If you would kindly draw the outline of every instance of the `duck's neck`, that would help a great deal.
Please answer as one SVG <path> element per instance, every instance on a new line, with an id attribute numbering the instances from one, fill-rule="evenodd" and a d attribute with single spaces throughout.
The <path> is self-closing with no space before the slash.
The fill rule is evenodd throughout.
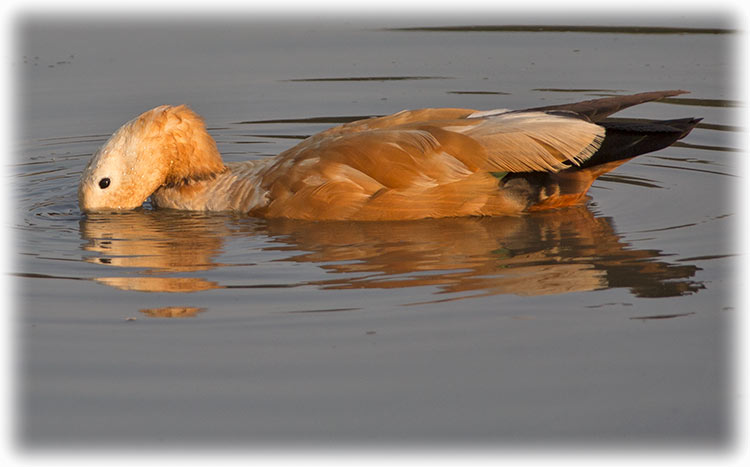
<path id="1" fill-rule="evenodd" d="M 198 177 L 186 177 L 171 183 L 166 183 L 150 196 L 152 203 L 155 207 L 197 211 L 225 211 L 248 212 L 264 206 L 268 203 L 268 195 L 260 185 L 263 170 L 268 167 L 273 158 L 235 163 L 227 163 L 222 171 Z"/>
<path id="2" fill-rule="evenodd" d="M 161 154 L 165 186 L 176 186 L 192 181 L 198 181 L 212 178 L 226 170 L 214 139 L 208 134 L 200 117 L 189 109 L 183 106 L 170 108 L 161 126 L 158 131 L 169 135 L 168 144 L 163 143 L 164 139 L 153 138 L 158 142 Z"/>

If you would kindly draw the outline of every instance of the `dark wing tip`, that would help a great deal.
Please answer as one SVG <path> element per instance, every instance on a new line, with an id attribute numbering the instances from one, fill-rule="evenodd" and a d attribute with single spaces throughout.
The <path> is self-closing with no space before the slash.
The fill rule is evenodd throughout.
<path id="1" fill-rule="evenodd" d="M 589 100 L 568 104 L 540 107 L 524 110 L 541 111 L 564 111 L 577 113 L 585 117 L 594 122 L 600 121 L 609 116 L 617 112 L 636 105 L 669 97 L 688 93 L 688 91 L 678 89 L 676 90 L 653 91 L 627 95 L 619 95 Z"/>
<path id="2" fill-rule="evenodd" d="M 652 93 L 657 94 L 662 94 L 662 97 L 670 97 L 678 95 L 686 94 L 690 94 L 690 91 L 679 89 L 675 90 L 656 91 Z M 646 94 L 651 94 L 649 93 L 643 93 Z"/>

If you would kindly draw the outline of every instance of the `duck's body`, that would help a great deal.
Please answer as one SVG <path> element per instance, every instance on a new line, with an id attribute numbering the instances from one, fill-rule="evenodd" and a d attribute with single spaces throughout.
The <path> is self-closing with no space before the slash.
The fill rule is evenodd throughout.
<path id="1" fill-rule="evenodd" d="M 161 106 L 145 113 L 121 127 L 93 158 L 83 173 L 78 197 L 83 211 L 129 209 L 137 208 L 150 196 L 154 206 L 187 210 L 235 211 L 266 218 L 389 220 L 441 217 L 506 215 L 579 203 L 594 180 L 630 158 L 665 147 L 688 134 L 699 120 L 693 119 L 630 123 L 608 121 L 606 117 L 625 107 L 678 94 L 685 91 L 664 91 L 592 100 L 574 104 L 515 111 L 500 110 L 481 112 L 468 109 L 424 109 L 357 121 L 331 128 L 270 159 L 224 164 L 200 117 L 184 106 Z"/>

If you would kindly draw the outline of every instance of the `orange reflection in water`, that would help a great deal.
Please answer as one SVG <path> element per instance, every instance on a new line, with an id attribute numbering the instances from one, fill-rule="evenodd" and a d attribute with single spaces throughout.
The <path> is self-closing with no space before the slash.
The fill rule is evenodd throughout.
<path id="1" fill-rule="evenodd" d="M 148 317 L 157 318 L 188 318 L 197 316 L 197 314 L 205 311 L 205 308 L 193 307 L 189 307 L 169 306 L 169 307 L 142 309 L 139 311 Z"/>
<path id="2" fill-rule="evenodd" d="M 117 267 L 134 269 L 132 274 L 94 278 L 100 283 L 126 290 L 161 292 L 191 292 L 228 287 L 212 277 L 211 270 L 225 266 L 259 267 L 263 266 L 218 263 L 216 259 L 230 238 L 259 239 L 263 251 L 273 251 L 282 256 L 278 260 L 299 263 L 312 263 L 332 274 L 330 279 L 309 281 L 285 286 L 312 285 L 325 289 L 392 288 L 435 286 L 444 294 L 463 293 L 461 297 L 506 294 L 528 296 L 587 291 L 616 287 L 627 287 L 634 295 L 644 297 L 674 296 L 698 291 L 703 285 L 691 280 L 698 268 L 689 264 L 671 264 L 662 260 L 660 251 L 634 249 L 617 235 L 609 218 L 596 217 L 585 205 L 515 217 L 436 219 L 398 222 L 314 222 L 283 220 L 265 221 L 234 216 L 154 211 L 91 215 L 82 221 L 81 232 L 86 241 L 85 250 L 96 253 L 85 261 Z M 230 286 L 236 288 L 263 286 L 249 284 Z"/>

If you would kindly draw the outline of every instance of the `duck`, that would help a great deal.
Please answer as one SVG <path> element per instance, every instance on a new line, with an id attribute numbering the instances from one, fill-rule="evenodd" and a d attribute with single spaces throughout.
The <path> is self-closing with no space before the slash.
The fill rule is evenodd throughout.
<path id="1" fill-rule="evenodd" d="M 701 119 L 692 117 L 669 120 L 615 119 L 609 116 L 628 107 L 686 93 L 679 89 L 598 98 L 574 103 L 513 110 L 502 109 L 426 108 L 348 122 L 315 134 L 276 156 L 239 162 L 224 162 L 201 117 L 186 105 L 162 105 L 145 112 L 120 127 L 92 157 L 82 172 L 77 194 L 82 213 L 138 209 L 149 199 L 155 209 L 232 212 L 270 219 L 382 221 L 474 216 L 510 216 L 580 204 L 594 181 L 634 157 L 663 149 L 689 134 Z"/>

